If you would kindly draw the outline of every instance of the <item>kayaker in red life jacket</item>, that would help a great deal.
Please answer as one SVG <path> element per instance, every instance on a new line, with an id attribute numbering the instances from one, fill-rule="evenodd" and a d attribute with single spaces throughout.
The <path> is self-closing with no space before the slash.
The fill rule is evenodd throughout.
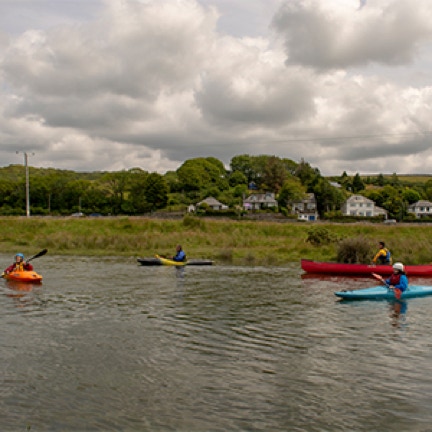
<path id="1" fill-rule="evenodd" d="M 4 273 L 6 274 L 10 273 L 15 270 L 21 271 L 23 270 L 30 271 L 34 270 L 32 264 L 25 262 L 24 261 L 24 255 L 21 253 L 17 253 L 15 256 L 15 262 L 6 269 L 5 269 Z"/>
<path id="2" fill-rule="evenodd" d="M 385 243 L 381 241 L 379 243 L 379 250 L 373 259 L 373 263 L 381 265 L 390 265 L 392 264 L 392 260 L 390 251 L 385 247 Z"/>
<path id="3" fill-rule="evenodd" d="M 176 254 L 177 255 L 173 256 L 172 260 L 178 262 L 182 262 L 186 261 L 186 255 L 184 251 L 183 252 L 182 247 L 181 245 L 177 245 L 176 250 Z"/>
<path id="4" fill-rule="evenodd" d="M 395 297 L 398 299 L 400 298 L 402 293 L 408 288 L 408 279 L 405 273 L 404 264 L 398 262 L 393 265 L 393 274 L 389 278 L 385 280 L 386 285 L 391 289 L 393 289 L 395 293 Z"/>

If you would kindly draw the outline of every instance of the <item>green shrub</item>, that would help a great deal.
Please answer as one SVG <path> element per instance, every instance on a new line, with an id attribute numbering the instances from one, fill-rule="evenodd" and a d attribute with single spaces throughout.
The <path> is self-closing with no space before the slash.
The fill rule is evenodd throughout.
<path id="1" fill-rule="evenodd" d="M 312 227 L 308 232 L 308 236 L 305 242 L 308 242 L 315 246 L 327 245 L 338 241 L 338 237 L 327 229 L 323 227 Z"/>
<path id="2" fill-rule="evenodd" d="M 337 255 L 337 261 L 343 263 L 357 263 L 366 264 L 370 263 L 373 256 L 373 251 L 372 253 L 373 246 L 371 242 L 363 237 L 358 237 L 354 238 L 347 238 L 340 241 L 338 246 Z"/>

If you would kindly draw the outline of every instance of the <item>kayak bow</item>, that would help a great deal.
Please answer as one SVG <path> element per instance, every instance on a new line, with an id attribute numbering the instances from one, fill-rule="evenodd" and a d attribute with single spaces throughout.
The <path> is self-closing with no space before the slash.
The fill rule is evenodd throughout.
<path id="1" fill-rule="evenodd" d="M 183 266 L 187 265 L 187 261 L 180 262 L 165 258 L 162 257 L 158 255 L 155 255 L 158 260 L 164 265 L 175 266 Z"/>

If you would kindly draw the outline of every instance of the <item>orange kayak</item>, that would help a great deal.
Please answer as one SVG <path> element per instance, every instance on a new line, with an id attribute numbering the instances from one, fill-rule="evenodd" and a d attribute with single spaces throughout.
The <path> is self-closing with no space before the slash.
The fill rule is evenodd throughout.
<path id="1" fill-rule="evenodd" d="M 3 273 L 2 277 L 6 279 L 6 280 L 22 282 L 29 282 L 34 283 L 41 282 L 43 277 L 34 271 L 14 271 L 12 272 L 7 274 Z"/>

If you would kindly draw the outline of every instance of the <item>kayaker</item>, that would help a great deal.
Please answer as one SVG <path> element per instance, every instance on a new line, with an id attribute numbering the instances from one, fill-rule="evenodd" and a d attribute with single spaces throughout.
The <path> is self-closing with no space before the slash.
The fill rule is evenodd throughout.
<path id="1" fill-rule="evenodd" d="M 372 261 L 376 264 L 385 265 L 391 265 L 392 263 L 392 259 L 390 251 L 385 247 L 385 243 L 381 240 L 379 243 L 379 249 Z"/>
<path id="2" fill-rule="evenodd" d="M 24 261 L 24 255 L 21 253 L 17 253 L 15 256 L 15 262 L 6 269 L 5 269 L 4 273 L 6 274 L 10 273 L 15 270 L 21 271 L 25 270 L 26 271 L 33 271 L 33 265 L 29 263 Z"/>
<path id="3" fill-rule="evenodd" d="M 405 269 L 403 264 L 397 261 L 393 266 L 393 274 L 389 278 L 384 281 L 387 286 L 391 289 L 393 289 L 395 293 L 395 297 L 398 299 L 400 298 L 402 293 L 408 288 L 408 279 L 405 273 Z"/>
<path id="4" fill-rule="evenodd" d="M 178 262 L 182 262 L 186 261 L 186 255 L 184 251 L 183 250 L 181 245 L 177 245 L 176 250 L 176 254 L 177 255 L 173 256 L 172 260 Z"/>

